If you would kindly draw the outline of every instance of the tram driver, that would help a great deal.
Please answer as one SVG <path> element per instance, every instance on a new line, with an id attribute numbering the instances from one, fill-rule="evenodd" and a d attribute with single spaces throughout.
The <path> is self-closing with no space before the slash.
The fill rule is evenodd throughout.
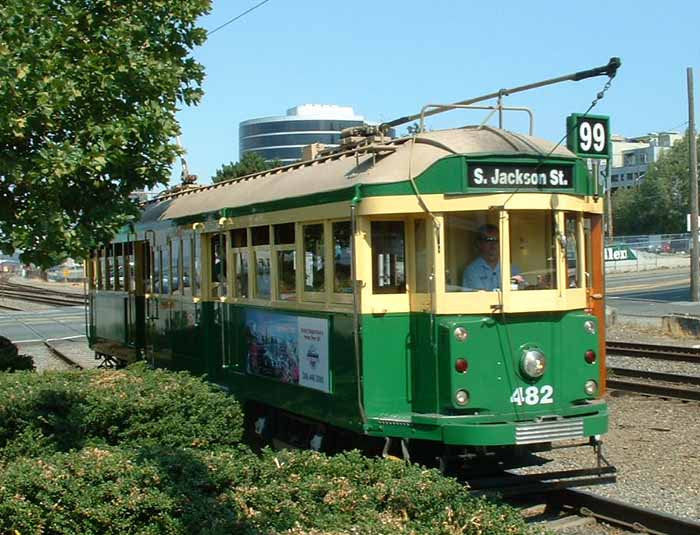
<path id="1" fill-rule="evenodd" d="M 462 286 L 466 291 L 481 290 L 488 291 L 499 290 L 501 286 L 500 249 L 499 244 L 499 230 L 494 224 L 485 224 L 479 227 L 477 242 L 479 256 L 467 266 L 463 273 Z M 520 274 L 518 266 L 511 264 L 511 281 L 520 285 L 524 284 L 524 279 Z"/>

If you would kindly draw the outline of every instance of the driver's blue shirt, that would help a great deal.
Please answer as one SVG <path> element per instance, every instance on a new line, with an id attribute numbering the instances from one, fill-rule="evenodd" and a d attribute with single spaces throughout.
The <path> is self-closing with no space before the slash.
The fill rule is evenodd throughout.
<path id="1" fill-rule="evenodd" d="M 462 282 L 463 289 L 468 290 L 482 290 L 491 291 L 500 288 L 501 273 L 500 262 L 493 268 L 489 265 L 483 257 L 480 256 L 475 260 L 464 270 Z M 511 276 L 518 275 L 520 271 L 515 265 L 511 265 Z"/>

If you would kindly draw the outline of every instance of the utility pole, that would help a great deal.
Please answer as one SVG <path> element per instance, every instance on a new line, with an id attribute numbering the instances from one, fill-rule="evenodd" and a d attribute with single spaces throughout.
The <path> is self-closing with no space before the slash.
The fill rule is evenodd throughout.
<path id="1" fill-rule="evenodd" d="M 688 130 L 690 157 L 690 184 L 691 228 L 692 247 L 691 252 L 691 301 L 697 302 L 700 301 L 700 257 L 698 233 L 698 188 L 697 165 L 697 145 L 695 129 L 694 108 L 694 97 L 693 74 L 692 68 L 688 66 L 687 73 L 689 116 L 689 126 Z"/>

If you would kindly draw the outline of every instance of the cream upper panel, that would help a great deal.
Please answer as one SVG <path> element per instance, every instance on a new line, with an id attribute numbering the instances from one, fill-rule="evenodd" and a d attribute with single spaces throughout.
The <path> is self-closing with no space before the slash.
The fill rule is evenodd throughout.
<path id="1" fill-rule="evenodd" d="M 435 213 L 440 212 L 479 210 L 494 208 L 503 208 L 507 210 L 556 210 L 577 211 L 599 214 L 603 214 L 603 202 L 600 198 L 596 200 L 592 197 L 583 197 L 572 195 L 553 193 L 531 193 L 514 195 L 510 193 L 497 193 L 499 194 L 447 196 L 441 194 L 425 195 L 421 196 L 430 211 Z M 388 214 L 402 214 L 425 213 L 416 196 L 364 197 L 358 208 L 358 214 L 368 216 Z"/>

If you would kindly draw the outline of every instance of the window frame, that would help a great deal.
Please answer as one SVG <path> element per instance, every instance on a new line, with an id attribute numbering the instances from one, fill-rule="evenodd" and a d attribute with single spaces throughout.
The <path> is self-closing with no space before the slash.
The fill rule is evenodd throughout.
<path id="1" fill-rule="evenodd" d="M 384 218 L 372 218 L 369 223 L 369 234 L 371 255 L 370 262 L 371 273 L 372 275 L 369 284 L 373 296 L 399 295 L 403 296 L 410 295 L 411 289 L 409 282 L 411 269 L 409 269 L 410 260 L 408 239 L 409 229 L 408 231 L 410 218 L 405 216 L 390 215 Z M 404 268 L 403 291 L 375 292 L 375 277 L 374 264 L 376 255 L 375 250 L 374 236 L 372 230 L 372 226 L 376 223 L 400 223 L 403 227 L 403 260 Z"/>
<path id="2" fill-rule="evenodd" d="M 352 278 L 353 269 L 352 264 L 354 260 L 354 237 L 352 231 L 352 221 L 348 218 L 341 218 L 329 220 L 330 226 L 330 235 L 331 235 L 329 256 L 331 269 L 330 280 L 331 278 L 330 298 L 333 303 L 348 304 L 353 304 L 354 288 L 353 287 L 355 283 Z M 351 266 L 350 277 L 351 289 L 353 289 L 350 293 L 335 292 L 335 237 L 333 233 L 333 225 L 338 223 L 348 223 L 350 228 L 349 239 L 350 258 Z"/>
<path id="3" fill-rule="evenodd" d="M 271 300 L 279 304 L 287 303 L 297 303 L 300 301 L 299 274 L 299 257 L 297 249 L 297 244 L 299 240 L 298 224 L 294 222 L 278 222 L 270 225 L 271 257 Z M 278 254 L 280 252 L 288 252 L 292 250 L 295 254 L 296 265 L 294 281 L 294 296 L 290 299 L 281 299 L 279 290 L 280 276 Z M 276 239 L 275 227 L 279 225 L 286 225 L 292 223 L 294 230 L 294 243 L 277 244 Z"/>
<path id="4" fill-rule="evenodd" d="M 329 224 L 328 220 L 308 220 L 300 223 L 301 233 L 298 237 L 299 246 L 298 253 L 302 265 L 301 274 L 301 301 L 309 303 L 329 303 L 329 284 L 330 270 L 327 268 L 329 255 L 329 250 L 331 245 L 328 239 L 328 230 Z M 306 270 L 305 242 L 304 235 L 304 229 L 308 226 L 316 226 L 321 225 L 323 232 L 323 246 L 324 278 L 324 287 L 323 291 L 307 291 L 305 282 Z"/>
<path id="5" fill-rule="evenodd" d="M 273 301 L 273 290 L 274 284 L 273 280 L 274 274 L 272 266 L 272 247 L 271 243 L 273 239 L 271 225 L 255 225 L 248 228 L 249 248 L 251 252 L 248 265 L 249 287 L 252 281 L 252 288 L 251 299 L 255 301 L 267 303 Z M 258 255 L 259 252 L 266 252 L 270 255 L 269 294 L 267 297 L 258 297 L 257 265 Z M 268 227 L 268 244 L 253 245 L 252 241 L 253 233 L 253 228 Z M 253 275 L 251 278 L 251 270 Z M 253 270 L 250 269 L 253 265 Z"/>
<path id="6" fill-rule="evenodd" d="M 251 263 L 251 243 L 252 237 L 250 228 L 246 227 L 233 227 L 228 230 L 229 238 L 231 246 L 231 276 L 232 280 L 231 295 L 234 301 L 245 301 L 247 302 L 252 300 Z M 237 282 L 238 276 L 238 271 L 236 268 L 236 255 L 243 252 L 246 254 L 247 270 L 246 288 L 247 296 L 243 296 L 239 295 Z M 246 244 L 241 247 L 234 247 L 233 232 L 242 230 L 246 236 Z"/>

